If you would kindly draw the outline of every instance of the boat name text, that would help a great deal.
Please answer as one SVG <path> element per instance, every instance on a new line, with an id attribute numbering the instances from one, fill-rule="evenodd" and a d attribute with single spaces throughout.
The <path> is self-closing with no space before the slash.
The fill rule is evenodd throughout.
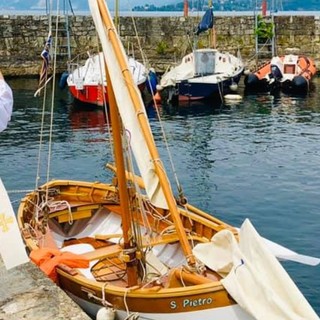
<path id="1" fill-rule="evenodd" d="M 182 307 L 184 308 L 189 307 L 196 307 L 206 305 L 210 305 L 213 301 L 213 299 L 211 298 L 201 298 L 197 299 L 184 299 L 182 303 Z M 177 303 L 178 302 L 174 300 L 170 302 L 170 307 L 171 309 L 175 309 L 178 307 Z"/>

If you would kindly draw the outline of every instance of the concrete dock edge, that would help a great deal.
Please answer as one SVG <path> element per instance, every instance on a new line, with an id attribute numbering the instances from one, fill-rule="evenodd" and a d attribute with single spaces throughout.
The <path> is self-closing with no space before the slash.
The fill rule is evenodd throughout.
<path id="1" fill-rule="evenodd" d="M 17 320 L 21 319 L 32 320 L 47 320 L 51 319 L 58 320 L 62 319 L 75 320 L 90 320 L 90 317 L 75 303 L 55 284 L 31 262 L 19 266 L 6 271 L 5 267 L 2 259 L 0 255 L 0 320 Z"/>

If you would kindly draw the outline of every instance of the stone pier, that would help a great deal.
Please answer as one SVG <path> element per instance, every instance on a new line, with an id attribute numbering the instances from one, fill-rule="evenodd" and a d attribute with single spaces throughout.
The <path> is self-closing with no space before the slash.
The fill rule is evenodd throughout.
<path id="1" fill-rule="evenodd" d="M 0 320 L 18 320 L 22 319 L 31 320 L 90 320 L 90 318 L 56 285 L 40 271 L 40 269 L 30 262 L 8 270 L 6 270 L 0 255 Z"/>
<path id="2" fill-rule="evenodd" d="M 147 60 L 147 66 L 152 67 L 158 72 L 164 72 L 172 63 L 177 62 L 187 53 L 191 52 L 193 43 L 193 32 L 196 28 L 201 16 L 185 17 L 181 16 L 171 17 L 158 17 L 120 17 L 120 32 L 122 41 L 127 52 L 132 55 L 143 63 L 142 54 Z M 0 68 L 5 76 L 19 76 L 38 75 L 41 64 L 41 59 L 40 55 L 47 37 L 49 28 L 47 16 L 28 15 L 20 16 L 0 15 Z M 274 16 L 276 54 L 281 55 L 291 50 L 312 58 L 320 69 L 320 23 L 319 16 L 297 16 Z M 257 63 L 255 43 L 255 16 L 215 16 L 215 28 L 217 49 L 235 54 L 240 53 L 245 63 L 249 66 Z M 91 16 L 68 16 L 68 22 L 70 33 L 71 50 L 72 58 L 81 53 L 100 50 L 97 35 Z M 56 21 L 56 17 L 52 17 L 52 32 L 53 36 L 57 33 L 58 37 L 54 41 L 57 45 L 57 69 L 58 73 L 66 70 L 68 57 L 59 50 L 66 46 L 66 35 L 57 30 L 62 30 L 67 17 L 63 16 Z M 205 47 L 209 45 L 210 38 L 208 33 L 203 33 L 198 40 L 198 47 Z M 60 29 L 54 29 L 58 24 Z"/>

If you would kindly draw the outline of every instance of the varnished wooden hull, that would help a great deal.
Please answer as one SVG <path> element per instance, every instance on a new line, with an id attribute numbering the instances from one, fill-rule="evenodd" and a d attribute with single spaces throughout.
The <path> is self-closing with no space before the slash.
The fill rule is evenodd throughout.
<path id="1" fill-rule="evenodd" d="M 120 315 L 121 311 L 126 312 L 126 304 L 131 313 L 147 314 L 152 319 L 160 319 L 167 315 L 171 319 L 179 319 L 184 313 L 184 317 L 191 312 L 198 315 L 194 319 L 201 319 L 198 316 L 206 314 L 212 316 L 216 314 L 225 315 L 234 313 L 234 317 L 224 319 L 251 319 L 246 313 L 237 306 L 221 285 L 214 286 L 208 285 L 202 285 L 179 289 L 162 289 L 153 292 L 147 289 L 127 290 L 125 289 L 120 291 L 111 285 L 106 287 L 105 291 L 106 295 L 106 300 L 111 303 Z M 71 278 L 59 271 L 59 285 L 74 298 L 77 297 L 85 310 L 93 316 L 103 306 L 93 299 L 88 297 L 89 292 L 101 298 L 101 287 L 92 286 L 75 281 L 76 279 Z"/>
<path id="2" fill-rule="evenodd" d="M 123 280 L 115 281 L 98 281 L 94 278 L 89 279 L 80 271 L 83 269 L 69 268 L 59 265 L 57 269 L 57 284 L 78 302 L 89 314 L 94 315 L 102 306 L 101 300 L 103 290 L 105 295 L 105 299 L 117 312 L 117 319 L 124 319 L 128 311 L 142 315 L 141 319 L 193 319 L 216 318 L 232 320 L 252 319 L 247 313 L 240 309 L 221 284 L 218 276 L 211 273 L 204 275 L 198 275 L 188 271 L 172 268 L 173 272 L 162 278 L 128 288 Z M 118 201 L 117 189 L 112 185 L 74 181 L 53 181 L 41 188 L 43 194 L 48 186 L 51 201 L 68 202 L 71 211 L 63 207 L 50 211 L 48 219 L 67 227 L 72 214 L 72 221 L 89 219 L 101 209 L 107 214 L 112 211 L 116 218 L 121 213 L 122 209 Z M 189 205 L 189 211 L 180 208 L 181 219 L 185 228 L 189 231 L 189 239 L 196 242 L 207 242 L 218 231 L 225 228 L 232 230 L 232 227 L 209 215 Z M 37 202 L 39 198 L 36 192 L 27 195 L 22 201 L 18 213 L 18 222 L 27 247 L 30 251 L 38 249 L 40 244 L 36 242 L 27 226 L 34 223 L 32 216 L 35 209 L 33 204 Z M 159 234 L 151 240 L 153 246 L 178 244 L 176 234 L 163 235 L 164 231 L 170 227 L 170 221 L 160 220 L 150 213 L 148 220 L 153 229 L 154 234 Z M 113 243 L 107 247 L 98 249 L 81 255 L 92 261 L 102 261 L 106 259 L 118 258 L 122 250 L 120 244 Z M 34 224 L 33 229 L 38 228 Z"/>

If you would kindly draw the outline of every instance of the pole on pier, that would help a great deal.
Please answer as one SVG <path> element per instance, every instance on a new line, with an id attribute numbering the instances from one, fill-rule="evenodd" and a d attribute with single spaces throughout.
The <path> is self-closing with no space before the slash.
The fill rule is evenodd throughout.
<path id="1" fill-rule="evenodd" d="M 184 0 L 184 17 L 188 17 L 188 0 Z"/>

